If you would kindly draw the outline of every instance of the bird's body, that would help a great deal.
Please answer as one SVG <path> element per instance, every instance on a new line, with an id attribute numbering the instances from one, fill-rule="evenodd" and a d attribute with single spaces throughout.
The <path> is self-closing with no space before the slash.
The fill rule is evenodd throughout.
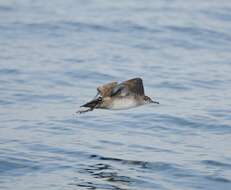
<path id="1" fill-rule="evenodd" d="M 107 109 L 117 110 L 121 109 L 125 109 L 132 108 L 138 106 L 139 102 L 136 101 L 138 100 L 132 97 L 121 97 L 119 98 L 105 98 L 104 102 L 102 106 L 103 107 L 105 107 Z"/>
<path id="2" fill-rule="evenodd" d="M 159 103 L 152 100 L 147 96 L 145 96 L 144 91 L 142 80 L 142 79 L 138 78 L 134 78 L 123 82 L 118 84 L 117 82 L 112 82 L 104 85 L 97 88 L 98 93 L 96 97 L 91 101 L 81 106 L 82 107 L 86 107 L 90 109 L 79 111 L 79 113 L 88 112 L 86 111 L 91 111 L 94 109 L 126 109 L 130 108 L 149 103 Z"/>

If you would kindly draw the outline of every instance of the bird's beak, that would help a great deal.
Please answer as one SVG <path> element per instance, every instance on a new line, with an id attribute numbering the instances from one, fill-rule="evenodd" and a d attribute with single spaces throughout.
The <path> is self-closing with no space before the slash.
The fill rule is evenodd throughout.
<path id="1" fill-rule="evenodd" d="M 155 101 L 152 100 L 151 103 L 159 104 L 159 102 Z"/>
<path id="2" fill-rule="evenodd" d="M 97 99 L 95 99 L 91 101 L 86 103 L 87 104 L 85 104 L 79 107 L 84 107 L 95 108 L 99 102 L 99 100 Z"/>

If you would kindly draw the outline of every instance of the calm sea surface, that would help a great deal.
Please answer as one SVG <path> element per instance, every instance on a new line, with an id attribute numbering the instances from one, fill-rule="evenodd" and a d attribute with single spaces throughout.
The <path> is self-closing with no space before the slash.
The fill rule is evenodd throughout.
<path id="1" fill-rule="evenodd" d="M 135 0 L 116 1 L 98 0 L 0 0 L 0 190 L 39 190 L 43 189 L 56 190 L 183 190 L 231 190 L 231 2 L 227 0 L 211 1 L 155 0 Z M 160 105 L 149 105 L 127 110 L 117 111 L 98 110 L 80 115 L 75 114 L 80 105 L 91 99 L 96 93 L 96 86 L 112 81 L 122 81 L 134 77 L 143 77 L 146 94 L 160 102 Z"/>

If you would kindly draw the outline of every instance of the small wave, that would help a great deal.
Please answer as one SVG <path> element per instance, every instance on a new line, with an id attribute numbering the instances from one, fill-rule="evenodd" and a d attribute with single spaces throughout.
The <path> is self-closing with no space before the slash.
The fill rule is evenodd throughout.
<path id="1" fill-rule="evenodd" d="M 183 128 L 189 127 L 195 129 L 200 129 L 213 132 L 218 134 L 226 132 L 231 132 L 231 126 L 226 124 L 216 123 L 212 122 L 212 121 L 205 118 L 200 118 L 194 117 L 196 118 L 192 118 L 186 117 L 188 118 L 174 116 L 164 114 L 166 115 L 161 115 L 160 114 L 159 119 L 164 119 L 164 120 L 166 124 L 170 124 L 179 127 L 185 127 Z"/>
<path id="2" fill-rule="evenodd" d="M 95 158 L 100 160 L 107 161 L 120 162 L 121 164 L 128 165 L 133 165 L 138 166 L 144 169 L 150 169 L 156 171 L 171 170 L 175 170 L 178 166 L 174 164 L 162 162 L 150 162 L 146 161 L 132 160 L 121 159 L 119 158 L 105 157 L 97 155 L 90 155 L 90 156 L 91 159 Z"/>
<path id="3" fill-rule="evenodd" d="M 17 102 L 18 101 L 25 103 L 31 104 L 31 102 L 56 102 L 61 100 L 64 101 L 68 99 L 68 97 L 63 95 L 64 94 L 58 94 L 60 95 L 56 94 L 42 95 L 35 94 L 21 93 L 16 93 L 15 95 L 14 93 L 14 98 Z"/>
<path id="4" fill-rule="evenodd" d="M 9 12 L 14 10 L 15 9 L 11 6 L 8 6 L 0 5 L 0 12 Z"/>
<path id="5" fill-rule="evenodd" d="M 12 101 L 4 100 L 0 100 L 0 105 L 4 106 L 5 105 L 9 105 L 14 103 Z"/>
<path id="6" fill-rule="evenodd" d="M 212 9 L 214 10 L 202 10 L 201 13 L 213 19 L 215 19 L 225 22 L 223 21 L 228 22 L 230 22 L 231 20 L 231 18 L 230 9 L 226 10 L 224 7 L 222 10 L 216 9 L 217 10 Z"/>
<path id="7" fill-rule="evenodd" d="M 8 31 L 13 29 L 19 31 L 28 35 L 34 35 L 43 33 L 46 34 L 52 34 L 56 36 L 57 38 L 59 35 L 63 35 L 66 32 L 74 31 L 83 32 L 92 32 L 90 31 L 97 32 L 114 32 L 118 31 L 116 29 L 102 24 L 88 23 L 74 21 L 70 21 L 60 20 L 61 21 L 51 22 L 33 22 L 27 23 L 15 22 L 4 24 L 1 25 L 1 30 L 4 31 Z"/>
<path id="8" fill-rule="evenodd" d="M 79 187 L 84 187 L 88 189 L 94 189 L 92 190 L 96 189 L 100 189 L 105 190 L 103 189 L 112 190 L 126 190 L 126 189 L 118 187 L 118 186 L 108 184 L 102 183 L 85 182 L 84 182 L 76 184 L 69 184 L 71 185 L 75 185 Z"/>
<path id="9" fill-rule="evenodd" d="M 81 174 L 90 174 L 91 177 L 93 177 L 90 181 L 88 176 L 86 181 L 86 177 L 83 179 L 78 178 L 75 183 L 70 184 L 73 185 L 84 187 L 83 186 L 91 188 L 95 188 L 97 189 L 100 185 L 100 189 L 116 189 L 116 190 L 121 188 L 121 185 L 125 187 L 123 189 L 126 189 L 129 185 L 129 188 L 133 186 L 137 188 L 138 187 L 142 188 L 146 187 L 153 188 L 160 188 L 160 185 L 139 176 L 135 176 L 127 174 L 127 172 L 124 173 L 124 172 L 117 168 L 115 164 L 109 165 L 111 164 L 96 163 L 98 164 L 88 165 L 82 165 L 82 169 L 80 171 Z M 118 162 L 118 159 L 105 159 L 108 160 L 117 160 Z M 90 156 L 95 157 L 95 154 Z M 109 184 L 107 185 L 104 184 Z"/>
<path id="10" fill-rule="evenodd" d="M 0 70 L 0 74 L 3 75 L 14 75 L 22 73 L 17 69 L 13 69 L 3 68 L 1 69 Z"/>
<path id="11" fill-rule="evenodd" d="M 74 71 L 68 71 L 64 73 L 67 77 L 72 79 L 73 80 L 83 80 L 83 78 L 86 82 L 86 79 L 90 76 L 91 76 L 90 80 L 94 80 L 95 82 L 100 81 L 100 82 L 104 80 L 105 81 L 110 81 L 113 77 L 114 79 L 113 75 L 107 74 L 106 73 L 102 71 L 103 72 L 92 71 L 88 70 L 87 72 L 87 70 L 83 71 L 79 70 L 78 72 Z"/>
<path id="12" fill-rule="evenodd" d="M 223 177 L 213 176 L 206 176 L 205 178 L 212 181 L 224 183 L 231 183 L 231 180 Z"/>
<path id="13" fill-rule="evenodd" d="M 222 40 L 222 39 L 226 41 L 230 41 L 231 40 L 231 36 L 228 35 L 224 33 L 209 29 L 204 28 L 192 27 L 186 27 L 170 26 L 166 26 L 166 29 L 168 29 L 173 32 L 178 32 L 183 34 L 187 34 L 191 36 L 192 37 L 200 36 L 201 38 L 199 39 L 203 39 L 205 40 L 209 38 L 216 40 Z"/>
<path id="14" fill-rule="evenodd" d="M 207 165 L 208 166 L 212 166 L 226 168 L 231 168 L 231 164 L 221 162 L 213 160 L 204 160 L 202 161 L 201 162 L 201 163 Z"/>
<path id="15" fill-rule="evenodd" d="M 25 159 L 13 158 L 12 157 L 10 158 L 0 159 L 0 175 L 22 175 L 26 173 L 35 171 L 39 169 L 40 169 L 40 167 L 38 163 L 30 160 Z"/>
<path id="16" fill-rule="evenodd" d="M 181 90 L 185 91 L 186 90 L 190 90 L 190 89 L 187 85 L 180 83 L 173 82 L 167 81 L 165 81 L 160 83 L 156 86 L 159 88 L 162 88 L 163 90 L 163 88 L 171 90 L 175 90 L 177 91 Z"/>

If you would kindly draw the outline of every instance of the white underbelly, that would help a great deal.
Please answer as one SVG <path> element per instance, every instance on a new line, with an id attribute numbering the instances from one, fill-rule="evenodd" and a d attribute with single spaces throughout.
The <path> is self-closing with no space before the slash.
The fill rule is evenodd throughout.
<path id="1" fill-rule="evenodd" d="M 126 98 L 123 98 L 119 99 L 115 99 L 110 107 L 110 109 L 126 109 L 138 106 L 138 103 L 134 100 L 136 99 Z"/>

